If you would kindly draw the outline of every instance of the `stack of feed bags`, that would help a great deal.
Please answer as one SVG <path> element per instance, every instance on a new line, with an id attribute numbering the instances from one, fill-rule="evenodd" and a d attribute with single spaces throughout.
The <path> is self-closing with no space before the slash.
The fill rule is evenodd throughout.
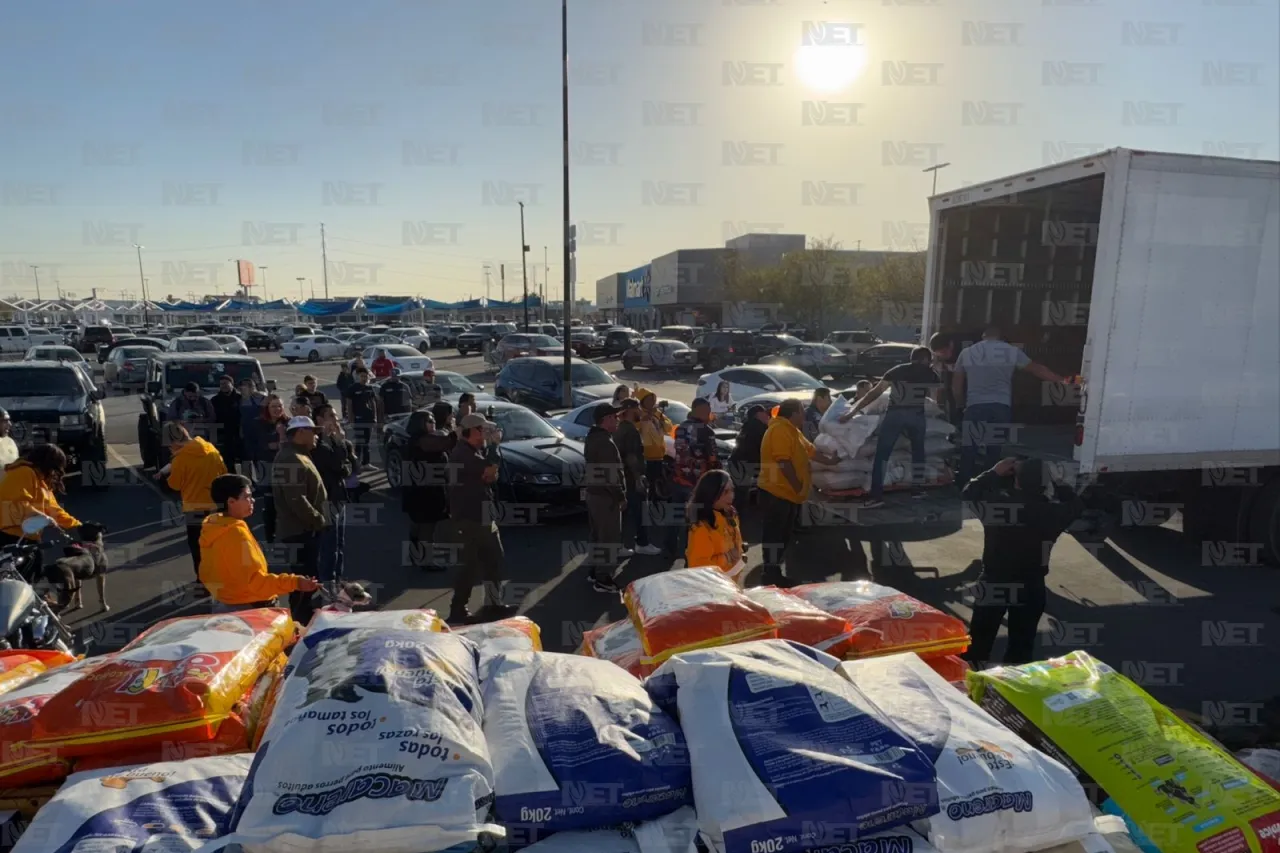
<path id="1" fill-rule="evenodd" d="M 827 491 L 867 490 L 870 484 L 879 427 L 889 403 L 889 394 L 885 393 L 866 407 L 848 423 L 841 423 L 839 419 L 853 404 L 841 396 L 834 401 L 819 423 L 820 433 L 815 443 L 819 450 L 838 456 L 840 461 L 835 465 L 825 465 L 815 462 L 811 468 L 815 487 Z M 946 459 L 954 448 L 948 439 L 956 430 L 945 418 L 941 409 L 931 401 L 926 403 L 925 469 L 921 485 L 940 485 L 952 481 Z M 905 434 L 898 437 L 885 469 L 885 487 L 891 487 L 908 484 L 912 461 L 910 441 Z"/>

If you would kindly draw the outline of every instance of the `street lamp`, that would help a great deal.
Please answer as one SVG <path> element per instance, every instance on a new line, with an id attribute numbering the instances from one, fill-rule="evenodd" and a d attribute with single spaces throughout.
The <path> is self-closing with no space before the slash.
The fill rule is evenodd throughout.
<path id="1" fill-rule="evenodd" d="M 263 274 L 263 280 L 262 285 L 263 289 L 262 302 L 264 303 L 268 300 L 267 291 L 267 278 L 266 274 L 268 267 L 265 265 L 259 267 Z"/>
<path id="2" fill-rule="evenodd" d="M 143 271 L 143 267 L 141 251 L 144 247 L 138 244 L 133 244 L 137 254 L 139 273 L 142 292 L 143 310 L 143 326 L 149 325 L 148 301 L 147 281 Z"/>
<path id="3" fill-rule="evenodd" d="M 933 172 L 931 196 L 936 195 L 937 178 L 937 174 L 940 169 L 947 167 L 952 164 L 945 162 L 922 169 L 922 172 Z"/>
<path id="4" fill-rule="evenodd" d="M 299 289 L 299 302 L 304 301 L 303 283 L 307 278 L 299 276 L 295 278 L 298 283 Z"/>
<path id="5" fill-rule="evenodd" d="M 524 332 L 529 332 L 528 287 L 527 266 L 527 254 L 531 250 L 525 239 L 524 202 L 519 202 L 522 250 L 523 303 L 523 314 Z"/>
<path id="6" fill-rule="evenodd" d="M 567 406 L 572 406 L 573 400 L 571 381 L 572 366 L 571 311 L 573 296 L 571 285 L 572 229 L 570 207 L 569 93 L 568 26 L 567 0 L 561 0 L 562 96 L 562 118 L 563 222 L 563 335 L 563 361 L 562 402 Z"/>
<path id="7" fill-rule="evenodd" d="M 36 297 L 38 303 L 42 301 L 40 293 L 38 274 L 38 265 L 30 265 L 30 267 L 33 271 L 35 281 Z"/>

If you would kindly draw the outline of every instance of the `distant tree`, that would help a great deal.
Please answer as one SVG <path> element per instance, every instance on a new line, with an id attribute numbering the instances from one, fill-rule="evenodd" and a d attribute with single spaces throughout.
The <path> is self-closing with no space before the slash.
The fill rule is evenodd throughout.
<path id="1" fill-rule="evenodd" d="M 857 316 L 888 325 L 916 326 L 922 322 L 922 315 L 926 269 L 926 254 L 922 251 L 890 257 L 878 265 L 858 269 L 849 307 Z"/>

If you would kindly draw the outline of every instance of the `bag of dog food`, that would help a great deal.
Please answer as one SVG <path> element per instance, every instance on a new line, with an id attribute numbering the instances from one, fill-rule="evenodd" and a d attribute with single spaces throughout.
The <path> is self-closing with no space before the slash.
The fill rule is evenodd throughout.
<path id="1" fill-rule="evenodd" d="M 840 827 L 846 843 L 932 816 L 938 812 L 938 790 L 930 757 L 865 695 L 834 670 L 838 659 L 788 641 L 768 640 L 680 653 L 663 664 L 644 684 L 660 707 L 675 706 L 689 748 L 695 805 L 701 831 L 726 853 L 798 853 L 812 849 L 834 827 Z"/>
<path id="2" fill-rule="evenodd" d="M 494 657 L 484 689 L 484 731 L 495 770 L 496 818 L 514 835 L 533 841 L 559 831 L 586 829 L 656 819 L 692 802 L 690 772 L 684 738 L 677 723 L 655 705 L 638 680 L 607 661 L 581 656 L 540 652 L 511 652 Z"/>
<path id="3" fill-rule="evenodd" d="M 478 646 L 480 658 L 479 670 L 483 677 L 493 657 L 504 652 L 513 651 L 542 651 L 542 646 L 539 626 L 527 617 L 517 616 L 508 619 L 457 628 L 452 632 L 470 640 Z"/>
<path id="4" fill-rule="evenodd" d="M 74 656 L 55 651 L 35 650 L 14 650 L 0 652 L 0 694 L 43 672 L 77 660 Z"/>
<path id="5" fill-rule="evenodd" d="M 972 668 L 963 658 L 954 655 L 939 657 L 929 657 L 923 660 L 934 671 L 950 683 L 963 689 L 967 692 L 965 685 L 965 676 Z"/>
<path id="6" fill-rule="evenodd" d="M 1028 745 L 965 697 L 916 655 L 909 653 L 842 663 L 837 669 L 897 723 L 930 757 L 936 770 L 940 812 L 927 820 L 929 841 L 942 853 L 1021 853 L 1082 838 L 1094 831 L 1092 811 L 1081 785 L 1066 767 Z"/>
<path id="7" fill-rule="evenodd" d="M 626 670 L 634 676 L 641 679 L 652 673 L 652 666 L 645 662 L 643 647 L 634 624 L 628 618 L 588 631 L 584 636 L 581 654 L 609 661 Z"/>
<path id="8" fill-rule="evenodd" d="M 250 746 L 245 723 L 239 713 L 232 711 L 218 728 L 218 732 L 213 740 L 200 742 L 182 741 L 144 744 L 124 752 L 97 754 L 73 758 L 73 770 L 77 772 L 125 767 L 141 764 L 194 760 L 235 755 L 250 752 Z"/>
<path id="9" fill-rule="evenodd" d="M 734 581 L 715 568 L 703 567 L 655 574 L 632 581 L 625 591 L 624 602 L 639 634 L 646 657 L 657 664 L 674 654 L 699 648 L 728 644 L 751 639 L 776 637 L 776 624 L 768 609 L 747 597 Z"/>
<path id="10" fill-rule="evenodd" d="M 72 686 L 104 664 L 106 657 L 78 661 L 36 674 L 24 681 L 12 683 L 7 691 L 0 695 L 0 788 L 18 788 L 64 777 L 70 770 L 71 764 L 63 755 L 31 745 L 33 729 L 52 697 Z"/>
<path id="11" fill-rule="evenodd" d="M 264 724 L 269 711 L 267 707 L 269 698 L 274 692 L 288 660 L 288 656 L 282 653 L 275 658 L 242 700 L 244 721 L 248 742 L 252 744 L 259 740 L 257 736 L 259 727 Z"/>
<path id="12" fill-rule="evenodd" d="M 14 848 L 14 853 L 176 853 L 200 848 L 223 833 L 229 813 L 239 795 L 250 766 L 250 755 L 242 755 L 158 763 L 74 773 L 38 813 Z"/>
<path id="13" fill-rule="evenodd" d="M 842 618 L 819 609 L 798 596 L 772 586 L 744 590 L 747 597 L 768 609 L 777 624 L 778 638 L 786 640 L 792 640 L 826 652 L 835 657 L 842 658 L 852 642 L 852 630 L 850 625 Z"/>
<path id="14" fill-rule="evenodd" d="M 350 613 L 318 611 L 289 658 L 278 697 L 243 792 L 233 814 L 227 844 L 239 844 L 255 853 L 335 853 L 412 853 L 471 848 L 483 834 L 502 835 L 502 828 L 488 819 L 493 803 L 493 770 L 482 729 L 483 709 L 477 672 L 477 647 L 463 637 L 433 630 L 434 621 L 407 611 Z"/>
<path id="15" fill-rule="evenodd" d="M 971 697 L 998 720 L 1074 772 L 1096 803 L 1112 802 L 1108 810 L 1125 816 L 1137 844 L 1167 853 L 1269 853 L 1280 848 L 1280 794 L 1123 675 L 1082 651 L 1044 662 L 972 672 L 967 677 Z"/>
<path id="16" fill-rule="evenodd" d="M 853 631 L 853 641 L 847 657 L 860 657 L 912 651 L 926 658 L 964 653 L 968 649 L 969 639 L 965 623 L 959 618 L 942 612 L 906 594 L 870 581 L 820 583 L 798 586 L 792 592 L 820 609 L 849 621 Z"/>
<path id="17" fill-rule="evenodd" d="M 285 609 L 265 608 L 234 613 L 175 618 L 156 624 L 118 652 L 106 657 L 102 666 L 53 697 L 35 724 L 33 744 L 73 756 L 122 751 L 150 743 L 214 740 L 222 722 L 294 635 L 294 624 Z"/>
<path id="18" fill-rule="evenodd" d="M 697 818 L 692 808 L 684 807 L 668 815 L 641 824 L 597 829 L 562 832 L 524 848 L 522 853 L 697 853 Z M 507 841 L 511 844 L 510 827 Z"/>

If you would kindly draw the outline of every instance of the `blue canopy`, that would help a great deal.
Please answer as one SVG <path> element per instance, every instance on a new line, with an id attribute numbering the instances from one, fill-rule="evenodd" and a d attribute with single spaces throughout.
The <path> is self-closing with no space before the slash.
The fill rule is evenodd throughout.
<path id="1" fill-rule="evenodd" d="M 159 308 L 164 311 L 181 312 L 214 312 L 220 309 L 220 303 L 193 303 L 184 301 L 176 303 L 156 303 Z"/>
<path id="2" fill-rule="evenodd" d="M 539 296 L 531 294 L 525 299 L 508 302 L 491 299 L 487 300 L 487 307 L 493 309 L 500 309 L 523 308 L 527 302 L 528 307 L 540 307 L 542 302 Z"/>
<path id="3" fill-rule="evenodd" d="M 396 315 L 421 310 L 423 306 L 421 300 L 411 299 L 406 301 L 397 303 L 389 303 L 365 302 L 365 309 L 367 313 L 378 315 Z"/>
<path id="4" fill-rule="evenodd" d="M 299 313 L 309 316 L 334 316 L 352 312 L 356 310 L 359 300 L 339 302 L 322 302 L 314 300 L 309 300 L 295 307 Z"/>

